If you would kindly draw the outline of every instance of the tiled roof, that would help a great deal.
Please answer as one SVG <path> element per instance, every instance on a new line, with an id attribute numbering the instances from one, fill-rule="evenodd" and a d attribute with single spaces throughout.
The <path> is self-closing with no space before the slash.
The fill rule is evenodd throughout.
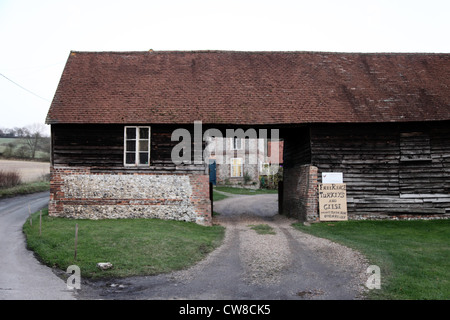
<path id="1" fill-rule="evenodd" d="M 418 121 L 450 120 L 450 54 L 331 53 L 311 52 L 283 52 L 183 51 L 163 52 L 71 52 L 57 89 L 46 120 L 48 124 L 65 123 L 154 123 L 171 124 L 192 123 L 196 120 L 212 124 L 236 124 L 240 125 L 322 123 Z"/>

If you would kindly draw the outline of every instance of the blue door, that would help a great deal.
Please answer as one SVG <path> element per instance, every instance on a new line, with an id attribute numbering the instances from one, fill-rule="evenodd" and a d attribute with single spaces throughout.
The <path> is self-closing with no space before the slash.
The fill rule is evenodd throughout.
<path id="1" fill-rule="evenodd" d="M 210 159 L 209 168 L 209 182 L 213 184 L 214 185 L 216 185 L 216 161 L 212 159 Z"/>

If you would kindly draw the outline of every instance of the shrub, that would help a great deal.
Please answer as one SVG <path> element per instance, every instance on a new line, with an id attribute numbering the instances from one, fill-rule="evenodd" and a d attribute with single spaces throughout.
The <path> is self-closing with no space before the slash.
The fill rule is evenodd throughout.
<path id="1" fill-rule="evenodd" d="M 277 189 L 278 187 L 278 183 L 283 180 L 283 168 L 284 167 L 280 166 L 277 168 L 277 172 L 273 174 L 263 175 L 260 176 L 260 186 L 261 188 L 272 189 Z M 271 170 L 274 170 L 272 169 L 268 168 Z"/>
<path id="2" fill-rule="evenodd" d="M 13 187 L 20 184 L 22 182 L 21 179 L 20 174 L 16 171 L 8 171 L 0 170 L 0 188 L 8 188 Z"/>
<path id="3" fill-rule="evenodd" d="M 243 176 L 244 180 L 244 184 L 248 184 L 252 179 L 252 178 L 248 172 L 245 172 Z"/>

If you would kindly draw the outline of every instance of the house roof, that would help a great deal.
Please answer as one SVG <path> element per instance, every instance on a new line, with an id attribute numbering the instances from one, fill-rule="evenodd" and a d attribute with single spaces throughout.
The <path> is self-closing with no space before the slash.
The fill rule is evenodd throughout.
<path id="1" fill-rule="evenodd" d="M 450 54 L 348 53 L 294 52 L 174 51 L 168 52 L 149 51 L 145 52 L 71 52 L 68 59 L 46 119 L 47 124 L 68 123 L 151 123 L 172 124 L 192 123 L 196 120 L 212 124 L 263 125 L 276 124 L 384 122 L 450 120 Z"/>

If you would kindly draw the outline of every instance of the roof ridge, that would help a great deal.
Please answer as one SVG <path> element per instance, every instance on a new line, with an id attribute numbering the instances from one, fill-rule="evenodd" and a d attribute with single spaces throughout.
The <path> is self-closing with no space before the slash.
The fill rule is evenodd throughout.
<path id="1" fill-rule="evenodd" d="M 200 51 L 102 51 L 94 52 L 72 51 L 64 69 L 46 120 L 47 123 L 182 123 L 201 120 L 205 123 L 239 123 L 244 124 L 344 122 L 390 122 L 450 120 L 450 54 L 398 53 L 349 53 L 294 51 L 259 52 L 204 50 Z"/>
<path id="2" fill-rule="evenodd" d="M 81 54 L 170 54 L 201 53 L 225 53 L 248 54 L 315 54 L 322 55 L 320 54 L 339 55 L 408 55 L 450 55 L 450 53 L 438 52 L 349 52 L 327 51 L 291 51 L 287 50 L 273 51 L 263 51 L 219 50 L 162 50 L 160 51 L 151 49 L 147 51 L 140 50 L 132 51 L 85 51 L 71 50 L 70 53 Z"/>

